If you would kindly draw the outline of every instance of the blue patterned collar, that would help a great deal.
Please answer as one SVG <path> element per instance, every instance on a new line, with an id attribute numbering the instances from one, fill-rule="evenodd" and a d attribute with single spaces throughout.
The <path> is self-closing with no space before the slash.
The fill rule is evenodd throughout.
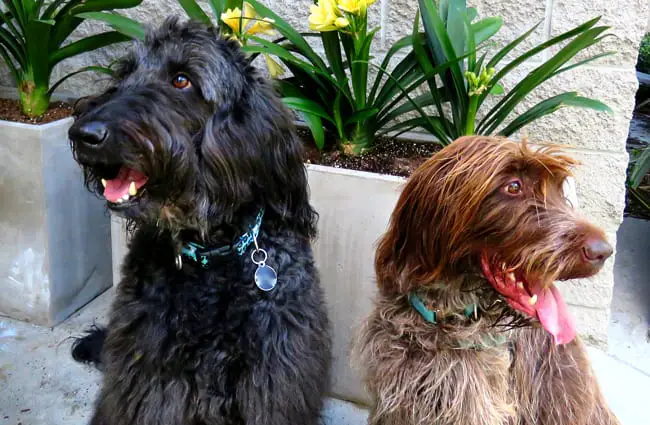
<path id="1" fill-rule="evenodd" d="M 254 224 L 250 226 L 248 231 L 239 237 L 235 243 L 213 248 L 207 248 L 199 244 L 193 242 L 189 242 L 181 249 L 182 256 L 189 259 L 205 268 L 209 268 L 211 259 L 217 257 L 223 257 L 234 254 L 241 256 L 245 253 L 248 247 L 252 244 L 259 234 L 260 229 L 265 209 L 261 208 L 258 213 Z M 177 266 L 182 265 L 182 261 L 179 255 L 177 259 Z"/>

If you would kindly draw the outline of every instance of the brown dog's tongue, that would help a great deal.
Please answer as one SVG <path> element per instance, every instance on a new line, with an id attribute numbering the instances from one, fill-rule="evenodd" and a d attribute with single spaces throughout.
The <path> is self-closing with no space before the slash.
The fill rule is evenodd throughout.
<path id="1" fill-rule="evenodd" d="M 537 300 L 535 307 L 537 313 L 538 319 L 546 331 L 550 333 L 553 337 L 556 345 L 569 343 L 576 337 L 576 330 L 574 320 L 570 314 L 561 294 L 553 284 L 548 288 L 531 288 L 531 292 L 537 295 Z"/>

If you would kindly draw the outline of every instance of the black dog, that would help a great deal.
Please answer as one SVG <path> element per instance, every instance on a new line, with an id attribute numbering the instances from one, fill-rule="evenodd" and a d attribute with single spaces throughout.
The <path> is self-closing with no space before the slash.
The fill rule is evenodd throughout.
<path id="1" fill-rule="evenodd" d="M 116 84 L 100 96 L 79 101 L 75 108 L 76 121 L 69 133 L 75 158 L 82 165 L 87 187 L 106 198 L 109 208 L 124 215 L 135 229 L 105 336 L 99 328 L 75 343 L 72 355 L 78 360 L 102 365 L 104 380 L 91 424 L 207 424 L 317 424 L 327 386 L 331 352 L 328 319 L 309 241 L 315 234 L 316 214 L 308 203 L 308 186 L 299 144 L 290 117 L 268 83 L 260 77 L 234 41 L 220 38 L 217 31 L 198 24 L 169 19 L 122 62 Z"/>

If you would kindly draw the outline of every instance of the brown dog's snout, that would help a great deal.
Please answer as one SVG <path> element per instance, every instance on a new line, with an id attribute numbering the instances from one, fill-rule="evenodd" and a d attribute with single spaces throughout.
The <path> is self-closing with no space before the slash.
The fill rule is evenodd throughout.
<path id="1" fill-rule="evenodd" d="M 588 237 L 583 245 L 582 250 L 585 260 L 595 266 L 600 266 L 613 254 L 613 248 L 604 238 L 596 237 Z"/>

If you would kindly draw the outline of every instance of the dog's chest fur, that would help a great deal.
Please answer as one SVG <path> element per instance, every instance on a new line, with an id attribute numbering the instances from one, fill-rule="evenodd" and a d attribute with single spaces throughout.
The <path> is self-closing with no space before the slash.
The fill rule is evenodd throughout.
<path id="1" fill-rule="evenodd" d="M 606 408 L 579 338 L 567 345 L 555 346 L 551 336 L 540 327 L 528 327 L 512 330 L 508 344 L 475 349 L 459 348 L 457 342 L 476 337 L 478 333 L 497 332 L 481 319 L 468 325 L 456 324 L 431 324 L 424 321 L 403 296 L 396 297 L 379 296 L 374 309 L 362 328 L 359 344 L 360 362 L 366 369 L 366 381 L 376 403 L 371 410 L 369 425 L 418 425 L 441 424 L 457 425 L 475 423 L 487 425 L 615 425 L 617 421 Z"/>
<path id="2" fill-rule="evenodd" d="M 185 423 L 191 418 L 227 417 L 235 423 L 242 418 L 242 400 L 236 400 L 236 394 L 245 392 L 256 374 L 271 374 L 280 363 L 300 354 L 298 361 L 316 362 L 313 374 L 321 374 L 329 367 L 329 359 L 318 351 L 329 346 L 326 315 L 308 241 L 289 232 L 273 235 L 262 233 L 258 239 L 269 253 L 268 263 L 278 271 L 278 286 L 271 292 L 260 291 L 254 284 L 255 265 L 250 261 L 250 252 L 243 256 L 231 256 L 205 270 L 195 263 L 176 271 L 172 245 L 155 231 L 141 229 L 135 235 L 125 262 L 123 279 L 119 287 L 104 348 L 104 359 L 107 381 L 113 377 L 120 377 L 115 381 L 105 383 L 104 391 L 112 392 L 113 397 L 126 400 L 139 400 L 140 404 L 157 406 L 156 410 L 142 410 L 123 413 L 129 417 L 164 418 L 164 423 Z M 291 337 L 296 347 L 276 345 Z M 170 398 L 181 399 L 181 403 L 167 404 L 163 401 Z M 293 335 L 290 326 L 299 327 L 300 331 Z M 280 382 L 286 377 L 278 376 Z"/>

